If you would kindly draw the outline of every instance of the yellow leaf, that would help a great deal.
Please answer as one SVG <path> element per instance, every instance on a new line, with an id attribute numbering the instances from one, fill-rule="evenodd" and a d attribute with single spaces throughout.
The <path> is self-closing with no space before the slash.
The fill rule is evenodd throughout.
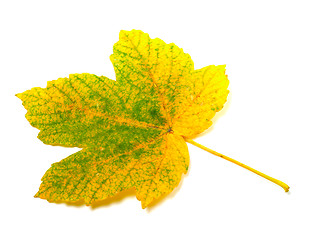
<path id="1" fill-rule="evenodd" d="M 225 73 L 225 65 L 216 66 L 212 65 L 195 71 L 191 57 L 174 44 L 167 44 L 158 38 L 152 39 L 147 34 L 137 30 L 120 32 L 119 41 L 115 44 L 110 58 L 114 66 L 116 74 L 116 81 L 104 77 L 91 74 L 72 74 L 68 77 L 48 82 L 46 88 L 35 88 L 16 95 L 22 100 L 27 112 L 26 117 L 32 126 L 40 129 L 39 137 L 45 144 L 84 148 L 82 150 L 52 165 L 42 179 L 42 183 L 36 196 L 51 201 L 64 201 L 73 202 L 83 199 L 87 205 L 114 195 L 126 189 L 135 189 L 137 198 L 141 201 L 143 209 L 164 194 L 170 193 L 180 182 L 182 175 L 186 173 L 189 165 L 189 157 L 186 141 L 246 168 L 262 176 L 259 172 L 247 166 L 195 143 L 191 138 L 204 131 L 212 124 L 211 120 L 216 113 L 222 109 L 228 94 L 227 89 L 229 82 Z M 289 190 L 287 184 L 284 189 Z"/>

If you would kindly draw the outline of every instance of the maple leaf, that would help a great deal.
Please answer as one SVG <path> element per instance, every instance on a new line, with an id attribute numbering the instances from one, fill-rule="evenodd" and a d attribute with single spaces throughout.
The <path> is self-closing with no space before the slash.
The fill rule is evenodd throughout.
<path id="1" fill-rule="evenodd" d="M 73 154 L 59 162 L 52 164 L 43 177 L 39 190 L 35 196 L 52 202 L 57 201 L 73 202 L 83 199 L 87 206 L 96 201 L 105 199 L 127 189 L 135 189 L 137 198 L 141 201 L 143 209 L 163 194 L 170 193 L 179 183 L 183 174 L 187 172 L 189 164 L 189 155 L 186 141 L 211 152 L 212 151 L 196 143 L 191 139 L 211 126 L 211 118 L 222 109 L 228 94 L 228 82 L 224 65 L 216 66 L 212 65 L 194 71 L 193 62 L 188 54 L 174 44 L 167 44 L 158 38 L 152 39 L 143 31 L 134 30 L 130 31 L 120 31 L 119 41 L 115 44 L 110 58 L 114 66 L 116 74 L 116 81 L 92 74 L 72 74 L 67 78 L 49 81 L 46 88 L 33 88 L 18 95 L 27 111 L 26 117 L 32 126 L 40 130 L 38 138 L 46 144 L 83 148 L 78 152 Z M 213 151 L 212 153 L 233 161 L 225 156 Z"/>

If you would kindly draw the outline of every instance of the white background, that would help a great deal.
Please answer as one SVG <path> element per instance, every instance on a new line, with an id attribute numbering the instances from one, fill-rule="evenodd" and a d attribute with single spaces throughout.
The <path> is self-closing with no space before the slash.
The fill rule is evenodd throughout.
<path id="1" fill-rule="evenodd" d="M 308 89 L 309 85 L 308 68 L 309 45 L 308 28 L 309 18 L 307 1 L 167 1 L 64 1 L 7 1 L 0 2 L 0 36 L 1 158 L 0 176 L 1 192 L 1 224 L 0 239 L 212 239 L 251 239 L 309 239 L 309 211 L 308 102 Z M 40 179 L 51 164 L 79 150 L 45 145 L 36 138 L 38 130 L 30 126 L 24 116 L 26 111 L 14 95 L 34 87 L 45 87 L 47 81 L 67 76 L 71 73 L 90 73 L 116 78 L 109 57 L 120 30 L 141 29 L 153 38 L 158 37 L 168 43 L 173 42 L 190 54 L 197 68 L 212 64 L 226 64 L 230 83 L 230 95 L 224 109 L 215 117 L 213 126 L 195 141 L 290 184 L 290 193 L 285 193 L 280 187 L 244 169 L 190 145 L 191 166 L 188 173 L 174 192 L 151 208 L 144 210 L 131 191 L 100 204 L 95 208 L 62 204 L 51 204 L 44 200 L 32 198 L 40 184 Z"/>

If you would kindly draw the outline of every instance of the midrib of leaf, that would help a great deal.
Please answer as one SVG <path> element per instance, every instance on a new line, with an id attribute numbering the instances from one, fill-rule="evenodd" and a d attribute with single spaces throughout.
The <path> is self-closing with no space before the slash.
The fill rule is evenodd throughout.
<path id="1" fill-rule="evenodd" d="M 102 117 L 121 124 L 125 124 L 131 126 L 145 128 L 152 128 L 164 130 L 168 130 L 167 129 L 161 126 L 158 126 L 151 124 L 143 122 L 130 119 L 123 118 L 118 116 L 114 117 L 115 116 L 110 116 L 100 112 L 88 110 L 83 110 L 83 111 L 85 114 L 85 116 L 89 116 L 91 115 L 94 117 Z M 47 123 L 42 123 L 32 122 L 32 124 L 36 124 L 46 126 L 50 126 L 63 123 L 63 119 L 62 121 Z M 42 113 L 34 115 L 28 115 L 31 116 L 37 116 L 55 114 L 60 114 L 68 112 L 70 112 L 70 110 L 68 110 L 63 112 L 47 113 Z M 72 118 L 71 122 L 80 122 L 80 119 L 77 119 L 73 120 Z"/>
<path id="2" fill-rule="evenodd" d="M 92 114 L 96 117 L 103 117 L 113 121 L 122 124 L 120 123 L 125 123 L 126 125 L 138 127 L 149 128 L 154 128 L 164 130 L 166 130 L 167 129 L 160 126 L 158 126 L 151 124 L 134 120 L 130 119 L 123 118 L 118 116 L 114 117 L 112 117 L 103 113 L 94 111 L 94 112 L 90 114 Z M 88 115 L 87 113 L 91 113 L 89 112 L 86 113 L 86 115 Z"/>
<path id="3" fill-rule="evenodd" d="M 53 87 L 59 91 L 63 96 L 69 99 L 73 106 L 74 105 L 80 111 L 84 112 L 85 116 L 102 117 L 121 124 L 125 124 L 130 126 L 146 128 L 152 128 L 164 130 L 167 130 L 167 128 L 148 123 L 135 120 L 129 118 L 125 118 L 118 116 L 111 116 L 101 112 L 89 110 L 90 109 L 82 109 L 77 106 L 78 105 L 76 101 L 72 100 L 67 94 L 54 85 L 51 86 Z M 39 116 L 55 114 L 61 114 L 66 113 L 71 111 L 71 109 L 68 109 L 64 111 L 55 112 L 51 113 L 47 113 L 31 114 L 27 113 L 29 117 L 30 116 Z M 63 123 L 63 120 L 55 122 L 55 121 L 48 123 L 42 123 L 32 122 L 32 124 L 36 124 L 46 126 L 50 126 Z M 93 93 L 97 95 L 101 98 L 101 95 L 100 95 L 86 84 L 82 81 L 79 81 L 84 83 Z M 50 101 L 54 103 L 55 104 L 59 104 L 55 102 L 54 102 L 46 89 L 45 91 L 46 95 L 50 97 Z M 76 91 L 76 89 L 71 86 L 79 96 L 84 102 L 84 98 Z M 73 122 L 78 122 L 81 120 L 75 119 L 77 120 L 70 120 Z M 37 106 L 43 106 L 39 104 L 38 104 Z M 37 98 L 39 97 L 34 96 Z M 120 99 L 119 96 L 118 99 Z M 71 81 L 70 84 L 71 85 Z"/>
<path id="4" fill-rule="evenodd" d="M 163 95 L 158 87 L 157 82 L 155 81 L 150 69 L 147 64 L 147 62 L 142 55 L 138 50 L 137 47 L 128 36 L 128 34 L 125 34 L 125 35 L 130 42 L 134 49 L 138 54 L 143 62 L 149 76 L 149 78 L 152 82 L 155 88 L 158 93 L 160 101 L 165 112 L 165 114 L 168 124 L 169 128 L 171 125 L 171 120 L 168 113 L 164 102 Z M 148 35 L 149 40 L 148 44 L 150 45 L 150 38 Z M 140 39 L 139 40 L 140 42 Z M 150 53 L 150 50 L 149 51 Z"/>
<path id="5" fill-rule="evenodd" d="M 164 149 L 165 149 L 164 155 L 161 158 L 161 160 L 158 167 L 157 168 L 156 173 L 152 176 L 150 185 L 147 191 L 146 198 L 145 196 L 145 201 L 146 203 L 149 195 L 149 192 L 151 189 L 153 185 L 154 181 L 154 180 L 158 174 L 161 169 L 162 162 L 165 160 L 167 160 L 166 156 L 167 152 L 168 142 L 166 139 L 166 144 Z"/>

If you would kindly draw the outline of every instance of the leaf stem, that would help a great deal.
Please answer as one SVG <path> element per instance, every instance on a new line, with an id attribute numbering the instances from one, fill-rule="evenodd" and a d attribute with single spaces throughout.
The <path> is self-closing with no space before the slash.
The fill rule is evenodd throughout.
<path id="1" fill-rule="evenodd" d="M 258 171 L 242 163 L 238 162 L 238 161 L 224 155 L 217 152 L 202 145 L 198 143 L 197 143 L 191 139 L 189 139 L 185 138 L 185 141 L 206 151 L 222 158 L 229 161 L 246 169 L 258 175 L 263 177 L 268 180 L 280 186 L 287 192 L 289 191 L 289 186 L 283 182 Z"/>

